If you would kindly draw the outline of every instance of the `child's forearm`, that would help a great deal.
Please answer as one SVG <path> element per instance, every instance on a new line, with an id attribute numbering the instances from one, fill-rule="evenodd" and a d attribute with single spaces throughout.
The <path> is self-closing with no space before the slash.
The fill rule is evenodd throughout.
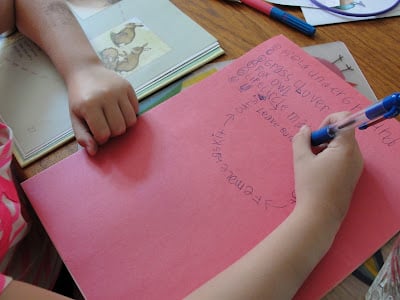
<path id="1" fill-rule="evenodd" d="M 65 1 L 61 0 L 16 0 L 16 20 L 17 28 L 46 52 L 63 78 L 67 86 L 71 122 L 77 142 L 85 148 L 90 155 L 94 155 L 97 151 L 99 145 L 103 145 L 111 138 L 125 133 L 127 129 L 135 124 L 138 111 L 138 102 L 132 86 L 128 81 L 112 70 L 105 68 L 86 36 L 77 20 L 69 9 Z"/>
<path id="2" fill-rule="evenodd" d="M 238 299 L 291 299 L 314 268 L 330 247 L 341 222 L 328 222 L 321 217 L 306 212 L 294 211 L 280 226 L 248 253 L 231 266 L 212 279 L 199 289 L 190 295 L 187 299 L 227 299 L 231 300 Z"/>
<path id="3" fill-rule="evenodd" d="M 64 1 L 56 0 L 15 0 L 16 10 L 16 23 L 18 30 L 32 40 L 45 51 L 65 80 L 67 81 L 70 75 L 90 64 L 97 64 L 101 62 L 87 39 L 87 38 L 76 19 Z"/>
<path id="4" fill-rule="evenodd" d="M 0 34 L 3 34 L 14 30 L 15 28 L 15 15 L 14 4 L 14 0 L 1 0 L 0 3 L 0 11 L 1 15 L 0 26 Z"/>
<path id="5" fill-rule="evenodd" d="M 24 299 L 36 300 L 40 300 L 44 299 L 49 300 L 72 300 L 60 294 L 57 294 L 49 290 L 44 289 L 21 281 L 13 280 L 9 284 L 5 289 L 0 296 L 0 300 Z"/>

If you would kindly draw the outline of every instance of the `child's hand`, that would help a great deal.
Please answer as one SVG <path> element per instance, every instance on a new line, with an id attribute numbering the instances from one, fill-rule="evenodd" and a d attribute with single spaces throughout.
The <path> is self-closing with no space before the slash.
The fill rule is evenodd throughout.
<path id="1" fill-rule="evenodd" d="M 310 211 L 316 214 L 320 214 L 330 220 L 341 222 L 347 211 L 354 190 L 362 171 L 363 165 L 363 160 L 355 137 L 354 130 L 350 130 L 342 133 L 333 139 L 324 150 L 315 155 L 311 149 L 310 138 L 311 131 L 309 127 L 303 127 L 293 139 L 294 171 L 295 175 L 295 185 L 297 202 L 296 209 Z M 338 113 L 328 116 L 320 126 L 324 126 L 344 118 L 349 113 Z"/>
<path id="2" fill-rule="evenodd" d="M 98 146 L 103 144 L 113 137 L 123 134 L 131 126 L 136 123 L 136 115 L 138 112 L 138 102 L 134 91 L 129 82 L 121 77 L 113 71 L 107 69 L 100 64 L 94 64 L 81 69 L 68 79 L 67 84 L 69 96 L 69 103 L 72 126 L 78 143 L 86 149 L 90 155 L 94 155 L 97 151 Z"/>

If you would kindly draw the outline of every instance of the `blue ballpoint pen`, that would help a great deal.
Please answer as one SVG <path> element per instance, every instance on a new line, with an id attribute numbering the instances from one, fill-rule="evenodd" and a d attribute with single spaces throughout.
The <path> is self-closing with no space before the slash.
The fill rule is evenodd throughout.
<path id="1" fill-rule="evenodd" d="M 321 128 L 318 130 L 311 133 L 311 143 L 314 147 L 328 142 L 334 138 L 338 134 L 343 131 L 357 127 L 362 130 L 367 128 L 386 119 L 393 118 L 400 114 L 400 93 L 394 93 L 384 98 L 379 102 L 368 107 L 340 121 Z"/>
<path id="2" fill-rule="evenodd" d="M 271 17 L 285 24 L 290 26 L 295 29 L 296 29 L 304 34 L 309 36 L 313 36 L 317 29 L 303 20 L 292 15 L 278 8 L 263 0 L 227 0 L 233 2 L 243 3 L 257 10 L 262 12 Z"/>

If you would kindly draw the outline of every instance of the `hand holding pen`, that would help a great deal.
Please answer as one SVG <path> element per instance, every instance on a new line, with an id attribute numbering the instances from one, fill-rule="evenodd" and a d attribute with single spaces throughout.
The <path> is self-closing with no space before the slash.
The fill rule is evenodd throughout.
<path id="1" fill-rule="evenodd" d="M 317 146 L 328 142 L 341 132 L 358 127 L 361 131 L 369 127 L 384 120 L 395 117 L 400 114 L 400 93 L 393 93 L 383 99 L 379 102 L 368 107 L 337 122 L 321 128 L 311 133 L 311 142 L 312 146 Z"/>
<path id="2" fill-rule="evenodd" d="M 319 216 L 331 224 L 341 224 L 336 220 L 343 220 L 351 201 L 353 191 L 363 170 L 363 157 L 358 143 L 356 139 L 354 130 L 349 130 L 341 135 L 321 151 L 316 151 L 310 147 L 310 140 L 311 128 L 305 124 L 296 134 L 293 138 L 292 144 L 295 181 L 296 203 L 295 210 L 299 209 Z M 324 119 L 323 124 L 333 124 L 341 121 L 349 114 L 345 112 L 337 112 L 329 115 Z"/>

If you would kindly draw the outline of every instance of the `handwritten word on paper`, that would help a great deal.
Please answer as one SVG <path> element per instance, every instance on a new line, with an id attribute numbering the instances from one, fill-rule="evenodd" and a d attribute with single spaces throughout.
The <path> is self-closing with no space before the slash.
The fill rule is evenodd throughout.
<path id="1" fill-rule="evenodd" d="M 211 155 L 215 163 L 219 165 L 218 170 L 222 175 L 225 181 L 246 198 L 252 200 L 260 207 L 266 210 L 270 208 L 284 208 L 295 203 L 295 194 L 293 190 L 290 198 L 282 202 L 271 198 L 267 195 L 263 195 L 251 182 L 251 180 L 240 174 L 240 172 L 235 171 L 233 167 L 234 163 L 226 161 L 224 154 L 224 142 L 230 135 L 234 134 L 229 125 L 234 122 L 236 118 L 234 114 L 227 114 L 225 117 L 222 127 L 211 134 Z M 250 107 L 264 100 L 255 98 L 250 102 L 248 102 L 236 108 L 239 113 L 243 113 Z"/>

